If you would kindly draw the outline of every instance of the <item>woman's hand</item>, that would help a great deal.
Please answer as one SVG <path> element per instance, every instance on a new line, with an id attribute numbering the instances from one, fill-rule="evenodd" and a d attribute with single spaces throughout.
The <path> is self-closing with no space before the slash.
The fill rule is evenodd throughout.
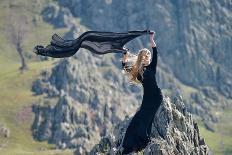
<path id="1" fill-rule="evenodd" d="M 151 49 L 152 47 L 156 47 L 155 41 L 154 40 L 155 32 L 153 31 L 151 31 L 150 38 Z"/>

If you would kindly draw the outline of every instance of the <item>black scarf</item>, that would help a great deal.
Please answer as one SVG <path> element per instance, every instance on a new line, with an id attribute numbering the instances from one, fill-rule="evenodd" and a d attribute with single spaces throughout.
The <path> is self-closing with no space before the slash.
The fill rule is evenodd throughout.
<path id="1" fill-rule="evenodd" d="M 44 47 L 39 45 L 34 48 L 34 52 L 39 55 L 47 56 L 57 58 L 69 57 L 74 55 L 79 49 L 80 48 L 84 48 L 92 52 L 97 54 L 118 53 L 125 53 L 127 49 L 123 48 L 123 47 L 126 43 L 139 36 L 146 34 L 150 34 L 152 32 L 149 30 L 145 30 L 143 31 L 129 31 L 125 33 L 107 32 L 92 31 L 88 31 L 84 33 L 79 37 L 77 39 L 71 40 L 65 40 L 60 37 L 56 34 L 53 35 L 50 44 L 44 48 Z"/>

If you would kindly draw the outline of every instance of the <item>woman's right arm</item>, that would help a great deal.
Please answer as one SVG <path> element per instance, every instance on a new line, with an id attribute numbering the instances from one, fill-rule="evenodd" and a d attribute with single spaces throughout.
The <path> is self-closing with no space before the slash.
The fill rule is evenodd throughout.
<path id="1" fill-rule="evenodd" d="M 156 73 L 157 61 L 157 54 L 158 54 L 155 41 L 154 40 L 154 31 L 151 35 L 150 33 L 150 44 L 153 51 L 152 60 L 150 64 L 149 65 L 151 69 L 152 67 L 152 71 L 153 69 Z"/>
<path id="2" fill-rule="evenodd" d="M 152 32 L 150 35 L 150 42 L 151 48 L 156 47 L 156 44 L 154 40 L 155 32 L 154 31 L 150 31 Z"/>

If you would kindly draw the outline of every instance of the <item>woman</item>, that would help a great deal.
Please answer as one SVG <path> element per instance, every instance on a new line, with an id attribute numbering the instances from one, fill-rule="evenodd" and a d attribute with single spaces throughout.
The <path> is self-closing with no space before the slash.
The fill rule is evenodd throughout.
<path id="1" fill-rule="evenodd" d="M 154 37 L 154 31 L 150 36 L 150 41 L 153 51 L 152 62 L 151 59 L 151 52 L 145 48 L 140 50 L 137 56 L 133 55 L 131 59 L 131 53 L 126 52 L 123 57 L 122 64 L 124 73 L 129 76 L 130 82 L 137 83 L 142 83 L 144 92 L 142 103 L 139 111 L 136 112 L 130 123 L 124 136 L 122 144 L 123 150 L 122 154 L 127 154 L 133 151 L 137 152 L 145 148 L 147 144 L 150 140 L 150 135 L 152 124 L 155 114 L 159 107 L 163 99 L 162 94 L 160 89 L 157 85 L 155 74 L 156 74 L 157 58 L 157 52 L 156 45 L 153 39 Z M 134 61 L 132 65 L 127 64 Z M 136 59 L 132 60 L 134 56 Z"/>

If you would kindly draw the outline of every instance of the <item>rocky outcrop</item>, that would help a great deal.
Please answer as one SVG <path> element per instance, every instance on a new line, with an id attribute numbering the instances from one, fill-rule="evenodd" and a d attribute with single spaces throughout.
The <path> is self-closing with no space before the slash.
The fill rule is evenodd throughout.
<path id="1" fill-rule="evenodd" d="M 77 145 L 88 147 L 89 145 L 93 145 L 90 140 L 98 131 L 95 131 L 98 129 L 92 121 L 92 115 L 94 115 L 92 111 L 88 111 L 87 105 L 80 105 L 80 103 L 74 101 L 72 98 L 65 94 L 62 94 L 57 103 L 54 107 L 50 105 L 46 105 L 42 106 L 36 105 L 33 106 L 33 110 L 36 115 L 35 120 L 33 126 L 33 134 L 35 138 L 41 141 L 47 140 L 48 141 L 55 144 L 59 148 L 73 148 L 79 146 Z"/>
<path id="2" fill-rule="evenodd" d="M 193 119 L 191 114 L 187 110 L 183 102 L 181 97 L 176 97 L 171 101 L 170 97 L 165 96 L 163 101 L 158 111 L 157 112 L 152 125 L 151 140 L 148 144 L 143 150 L 138 153 L 161 155 L 200 155 L 198 154 L 205 155 L 209 154 L 209 149 L 204 140 L 200 135 L 197 123 Z M 119 123 L 118 123 L 108 135 L 102 138 L 99 143 L 94 146 L 89 154 L 119 154 L 123 149 L 121 145 L 122 140 L 128 126 L 132 118 L 131 117 Z M 77 148 L 76 155 L 79 155 L 79 152 Z M 130 154 L 138 154 L 134 152 Z"/>
<path id="3" fill-rule="evenodd" d="M 47 71 L 42 72 L 40 77 L 33 83 L 32 90 L 36 95 L 41 95 L 43 96 L 39 102 L 33 106 L 33 112 L 36 114 L 32 128 L 34 138 L 40 141 L 47 141 L 54 144 L 59 148 L 71 148 L 82 147 L 83 150 L 89 150 L 99 141 L 100 137 L 105 136 L 115 123 L 117 123 L 125 118 L 125 116 L 132 114 L 136 109 L 141 101 L 141 89 L 136 86 L 127 85 L 128 81 L 122 74 L 119 69 L 113 70 L 108 66 L 113 66 L 112 61 L 104 56 L 92 55 L 85 50 L 77 52 L 77 55 L 72 58 L 64 59 L 61 61 L 53 68 L 51 72 Z"/>

